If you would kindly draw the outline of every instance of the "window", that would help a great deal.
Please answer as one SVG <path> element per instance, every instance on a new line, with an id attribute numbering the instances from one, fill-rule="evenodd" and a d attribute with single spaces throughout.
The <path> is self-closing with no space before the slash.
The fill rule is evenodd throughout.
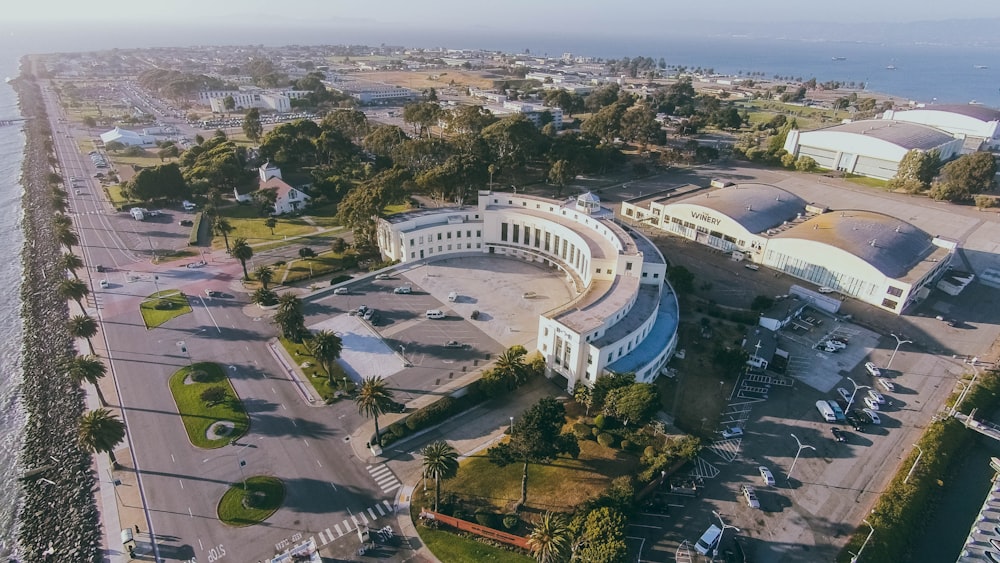
<path id="1" fill-rule="evenodd" d="M 501 240 L 505 242 L 508 240 L 508 224 L 504 222 L 505 223 L 501 223 Z"/>
<path id="2" fill-rule="evenodd" d="M 647 272 L 642 272 L 642 277 L 645 278 L 648 276 Z"/>
<path id="3" fill-rule="evenodd" d="M 512 241 L 515 243 L 519 243 L 520 233 L 520 225 L 514 223 L 513 228 L 512 237 Z"/>
<path id="4" fill-rule="evenodd" d="M 627 271 L 631 271 L 632 269 L 633 264 L 630 262 L 628 262 L 627 261 L 625 270 Z"/>
<path id="5" fill-rule="evenodd" d="M 438 252 L 442 252 L 443 248 L 440 244 L 437 248 Z"/>
<path id="6" fill-rule="evenodd" d="M 467 230 L 469 231 L 466 231 L 466 235 L 469 239 L 470 238 L 472 237 L 471 232 L 471 230 Z"/>
<path id="7" fill-rule="evenodd" d="M 602 269 L 601 268 L 597 268 L 595 273 L 599 274 L 602 273 Z"/>
<path id="8" fill-rule="evenodd" d="M 894 310 L 898 307 L 898 302 L 887 298 L 883 300 L 882 305 L 883 307 Z"/>
<path id="9" fill-rule="evenodd" d="M 452 238 L 452 234 L 449 230 L 449 232 L 447 232 L 447 237 L 445 238 L 450 239 Z"/>
<path id="10" fill-rule="evenodd" d="M 411 238 L 409 242 L 409 244 L 411 247 L 415 245 L 414 244 L 415 240 Z"/>
<path id="11" fill-rule="evenodd" d="M 441 233 L 437 233 L 437 240 L 442 240 L 442 235 Z"/>
<path id="12" fill-rule="evenodd" d="M 544 250 L 547 252 L 551 251 L 550 250 L 550 245 L 551 233 L 547 232 L 545 233 L 545 237 Z"/>
<path id="13" fill-rule="evenodd" d="M 525 226 L 524 233 L 524 244 L 525 246 L 529 246 L 531 241 L 530 242 L 531 236 L 531 229 L 529 226 Z"/>
<path id="14" fill-rule="evenodd" d="M 508 205 L 512 205 L 512 200 L 508 200 Z"/>
<path id="15" fill-rule="evenodd" d="M 478 230 L 476 232 L 476 238 L 481 237 L 481 232 L 482 231 Z"/>
<path id="16" fill-rule="evenodd" d="M 456 234 L 456 238 L 462 238 L 462 233 L 461 231 L 457 231 Z"/>
<path id="17" fill-rule="evenodd" d="M 626 216 L 632 217 L 634 215 L 633 211 L 634 210 L 630 207 L 626 209 Z"/>
<path id="18" fill-rule="evenodd" d="M 903 292 L 902 288 L 894 287 L 895 286 L 890 286 L 887 291 L 888 294 L 892 296 L 899 297 L 903 294 Z"/>
<path id="19" fill-rule="evenodd" d="M 411 252 L 410 254 L 410 258 L 412 259 L 415 258 L 415 252 Z"/>

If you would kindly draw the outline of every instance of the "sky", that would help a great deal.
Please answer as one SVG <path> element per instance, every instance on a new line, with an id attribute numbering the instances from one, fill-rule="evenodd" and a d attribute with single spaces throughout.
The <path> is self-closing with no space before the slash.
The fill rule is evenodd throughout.
<path id="1" fill-rule="evenodd" d="M 933 2 L 929 0 L 840 0 L 818 4 L 810 2 L 793 4 L 785 0 L 717 0 L 706 2 L 647 0 L 508 0 L 487 3 L 475 0 L 380 0 L 373 2 L 334 0 L 240 0 L 233 2 L 194 0 L 147 1 L 127 0 L 15 0 L 4 7 L 4 21 L 29 23 L 130 24 L 172 23 L 247 24 L 266 22 L 278 24 L 411 28 L 418 25 L 427 29 L 455 27 L 539 31 L 559 29 L 586 33 L 617 34 L 634 30 L 649 32 L 682 21 L 720 22 L 730 25 L 742 23 L 779 25 L 784 22 L 811 21 L 846 23 L 865 20 L 891 22 L 929 21 L 959 18 L 1000 18 L 1000 2 L 988 0 L 951 0 L 947 2 Z"/>

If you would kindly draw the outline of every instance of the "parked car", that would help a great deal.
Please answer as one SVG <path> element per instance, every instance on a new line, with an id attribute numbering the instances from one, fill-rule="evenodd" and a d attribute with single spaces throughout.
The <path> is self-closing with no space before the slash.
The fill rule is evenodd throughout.
<path id="1" fill-rule="evenodd" d="M 760 504 L 758 499 L 755 493 L 755 490 L 753 486 L 745 484 L 741 485 L 741 492 L 750 508 L 760 508 Z"/>
<path id="2" fill-rule="evenodd" d="M 834 288 L 823 286 L 824 287 L 820 287 L 816 290 L 820 293 L 827 294 L 832 293 L 836 291 Z"/>
<path id="3" fill-rule="evenodd" d="M 867 408 L 862 411 L 866 414 L 872 424 L 880 425 L 881 423 L 879 415 L 873 409 Z"/>
<path id="4" fill-rule="evenodd" d="M 874 399 L 870 396 L 865 395 L 864 399 L 864 403 L 867 407 L 873 411 L 879 411 L 879 403 Z"/>
<path id="5" fill-rule="evenodd" d="M 874 401 L 881 405 L 886 403 L 886 399 L 881 393 L 874 389 L 868 389 L 868 396 Z"/>
<path id="6" fill-rule="evenodd" d="M 357 315 L 361 316 L 365 316 L 366 312 L 370 310 L 366 305 L 362 305 L 358 307 L 357 311 Z"/>
<path id="7" fill-rule="evenodd" d="M 461 342 L 453 340 L 451 340 L 446 342 L 445 347 L 450 348 L 461 348 L 464 346 Z"/>
<path id="8" fill-rule="evenodd" d="M 473 310 L 471 314 L 470 315 L 470 319 L 475 320 L 479 319 L 480 314 L 479 310 Z"/>
<path id="9" fill-rule="evenodd" d="M 763 481 L 766 485 L 771 486 L 775 485 L 775 480 L 773 475 L 769 468 L 765 466 L 759 466 L 759 472 Z"/>
<path id="10" fill-rule="evenodd" d="M 110 284 L 108 280 L 106 279 L 101 279 L 99 283 L 100 288 L 105 289 L 109 288 Z"/>
<path id="11" fill-rule="evenodd" d="M 413 289 L 409 286 L 401 286 L 393 289 L 394 294 L 411 294 Z"/>
<path id="12" fill-rule="evenodd" d="M 383 274 L 378 274 L 373 278 L 376 280 L 387 280 L 392 279 L 391 275 L 386 273 L 381 273 Z"/>
<path id="13" fill-rule="evenodd" d="M 98 264 L 95 268 L 97 272 L 102 273 L 108 270 L 107 269 L 105 266 Z"/>
<path id="14" fill-rule="evenodd" d="M 367 321 L 371 321 L 373 318 L 376 312 L 374 309 L 368 308 L 363 314 L 363 319 Z"/>
<path id="15" fill-rule="evenodd" d="M 742 428 L 738 427 L 725 428 L 721 433 L 724 439 L 729 439 L 733 438 L 742 437 L 744 433 Z"/>
<path id="16" fill-rule="evenodd" d="M 881 371 L 874 363 L 869 361 L 864 364 L 865 370 L 873 377 L 881 377 Z"/>
<path id="17" fill-rule="evenodd" d="M 851 409 L 846 415 L 846 418 L 848 422 L 856 432 L 857 431 L 861 432 L 864 428 L 864 424 L 867 420 L 867 417 L 863 418 L 859 413 L 859 411 Z"/>
<path id="18" fill-rule="evenodd" d="M 350 292 L 349 288 L 345 287 L 340 287 L 335 289 L 333 293 L 336 295 L 346 295 L 350 293 Z"/>
<path id="19" fill-rule="evenodd" d="M 191 220 L 182 220 L 178 222 L 180 226 L 189 226 L 187 227 L 193 226 L 193 221 Z"/>
<path id="20" fill-rule="evenodd" d="M 205 289 L 204 291 L 206 295 L 207 296 L 211 298 L 212 297 L 216 297 L 221 296 L 221 292 L 215 290 L 209 289 Z"/>
<path id="21" fill-rule="evenodd" d="M 844 432 L 839 429 L 840 428 L 833 427 L 832 432 L 834 436 L 834 440 L 838 442 L 845 442 L 846 438 Z"/>
<path id="22" fill-rule="evenodd" d="M 852 393 L 845 388 L 841 387 L 836 389 L 838 390 L 837 391 L 845 401 L 850 401 L 851 399 Z"/>
<path id="23" fill-rule="evenodd" d="M 886 391 L 891 392 L 895 390 L 894 383 L 882 377 L 876 379 L 877 384 L 882 387 Z"/>

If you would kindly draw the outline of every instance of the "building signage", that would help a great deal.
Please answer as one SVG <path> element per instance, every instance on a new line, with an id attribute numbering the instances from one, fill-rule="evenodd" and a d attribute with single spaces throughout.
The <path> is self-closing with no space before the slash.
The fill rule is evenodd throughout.
<path id="1" fill-rule="evenodd" d="M 707 223 L 714 225 L 718 225 L 721 223 L 721 219 L 715 218 L 704 212 L 691 211 L 691 216 L 695 219 Z"/>

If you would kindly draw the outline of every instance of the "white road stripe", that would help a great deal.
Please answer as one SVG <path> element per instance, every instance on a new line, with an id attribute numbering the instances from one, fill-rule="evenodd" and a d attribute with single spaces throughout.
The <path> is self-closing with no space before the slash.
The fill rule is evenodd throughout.
<path id="1" fill-rule="evenodd" d="M 383 492 L 388 493 L 389 493 L 398 488 L 402 485 L 397 481 L 396 483 L 389 487 L 384 487 L 382 488 Z"/>
<path id="2" fill-rule="evenodd" d="M 361 518 L 362 519 L 364 524 L 366 525 L 368 524 L 368 520 L 365 516 L 363 511 L 358 514 Z"/>
<path id="3" fill-rule="evenodd" d="M 388 501 L 384 500 L 383 499 L 383 504 L 385 505 L 387 509 L 390 513 L 393 511 L 393 507 L 392 506 Z"/>
<path id="4" fill-rule="evenodd" d="M 356 516 L 352 515 L 351 514 L 351 519 L 355 525 L 355 527 L 359 527 L 359 523 Z"/>
<path id="5" fill-rule="evenodd" d="M 335 524 L 334 527 L 337 532 L 338 536 L 338 537 L 342 537 L 344 534 L 344 533 L 340 528 L 340 526 Z"/>
<path id="6" fill-rule="evenodd" d="M 377 517 L 372 509 L 373 508 L 368 508 L 367 511 L 371 517 L 371 518 L 373 521 L 377 519 L 379 517 Z"/>
<path id="7" fill-rule="evenodd" d="M 350 522 L 349 521 L 345 519 L 343 522 L 345 529 L 348 532 L 352 531 L 351 530 Z"/>
<path id="8" fill-rule="evenodd" d="M 377 504 L 375 507 L 377 509 L 381 516 L 385 516 L 386 514 L 385 510 L 381 507 L 383 506 Z"/>

